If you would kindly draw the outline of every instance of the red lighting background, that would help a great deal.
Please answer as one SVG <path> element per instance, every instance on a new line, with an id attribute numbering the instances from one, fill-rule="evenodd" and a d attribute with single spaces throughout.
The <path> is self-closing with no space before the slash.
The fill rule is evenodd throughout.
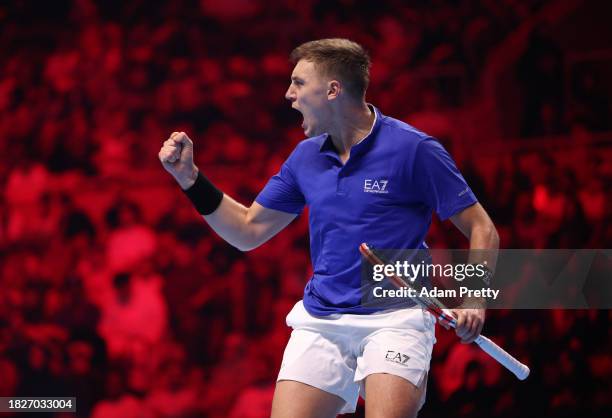
<path id="1" fill-rule="evenodd" d="M 289 331 L 283 319 L 300 296 L 310 273 L 306 213 L 260 249 L 243 254 L 222 241 L 207 227 L 157 160 L 158 149 L 172 131 L 186 131 L 194 141 L 197 164 L 227 194 L 248 205 L 301 138 L 298 115 L 283 98 L 291 74 L 288 53 L 303 41 L 327 37 L 347 37 L 364 44 L 374 59 L 368 99 L 386 114 L 408 122 L 433 135 L 447 147 L 498 228 L 503 248 L 609 248 L 612 241 L 611 205 L 612 151 L 612 34 L 609 5 L 604 1 L 486 0 L 385 1 L 319 0 L 268 2 L 261 0 L 188 0 L 167 2 L 66 0 L 36 2 L 0 1 L 0 326 L 0 396 L 77 396 L 79 417 L 268 417 L 275 379 Z M 612 365 L 609 310 L 488 311 L 485 332 L 530 366 L 533 374 L 521 383 L 473 347 L 458 344 L 454 334 L 438 328 L 427 401 L 419 417 L 430 417 L 611 416 Z M 427 241 L 434 248 L 464 248 L 465 241 L 452 226 L 435 221 Z M 364 416 L 361 404 L 355 416 Z"/>

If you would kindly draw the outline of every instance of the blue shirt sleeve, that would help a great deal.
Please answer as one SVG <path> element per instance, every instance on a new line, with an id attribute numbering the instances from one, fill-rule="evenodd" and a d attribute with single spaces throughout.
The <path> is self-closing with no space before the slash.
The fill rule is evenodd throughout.
<path id="1" fill-rule="evenodd" d="M 255 201 L 261 205 L 267 208 L 295 214 L 300 214 L 305 205 L 305 198 L 299 186 L 293 170 L 295 150 L 281 167 L 280 171 L 270 179 L 266 185 L 256 198 Z"/>
<path id="2" fill-rule="evenodd" d="M 441 220 L 445 220 L 477 202 L 476 197 L 457 168 L 452 158 L 440 143 L 432 138 L 427 138 L 418 145 L 413 168 L 413 181 L 417 188 L 422 194 L 424 202 L 435 210 Z"/>

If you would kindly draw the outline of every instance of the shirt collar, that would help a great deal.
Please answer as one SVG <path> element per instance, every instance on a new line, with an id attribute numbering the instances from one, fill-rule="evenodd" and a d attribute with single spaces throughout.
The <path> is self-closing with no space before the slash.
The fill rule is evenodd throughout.
<path id="1" fill-rule="evenodd" d="M 367 104 L 370 110 L 374 112 L 375 118 L 371 128 L 367 135 L 354 145 L 351 150 L 356 150 L 361 148 L 365 148 L 367 143 L 370 143 L 376 135 L 381 123 L 381 113 L 376 107 L 369 103 Z M 328 152 L 330 151 L 336 154 L 336 151 L 331 138 L 329 134 L 325 133 L 325 138 L 322 143 L 320 147 L 320 152 Z"/>

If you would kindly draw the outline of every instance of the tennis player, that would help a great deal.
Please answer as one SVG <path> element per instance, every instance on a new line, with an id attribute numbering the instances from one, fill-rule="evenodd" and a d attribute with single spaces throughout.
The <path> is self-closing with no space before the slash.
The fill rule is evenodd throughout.
<path id="1" fill-rule="evenodd" d="M 434 341 L 435 318 L 421 309 L 379 310 L 361 306 L 359 243 L 367 242 L 378 248 L 423 249 L 433 210 L 443 220 L 449 218 L 469 240 L 471 249 L 492 249 L 498 247 L 498 236 L 493 224 L 460 173 L 451 157 L 435 139 L 405 123 L 384 115 L 364 99 L 369 79 L 370 58 L 361 46 L 347 39 L 324 39 L 301 44 L 289 55 L 294 67 L 286 97 L 303 116 L 302 127 L 307 138 L 299 144 L 249 207 L 244 206 L 219 190 L 193 163 L 193 143 L 184 132 L 175 132 L 164 142 L 159 154 L 163 166 L 176 180 L 209 225 L 230 244 L 245 252 L 260 246 L 284 228 L 308 205 L 311 255 L 314 273 L 305 288 L 303 300 L 297 303 L 286 318 L 293 331 L 285 351 L 277 382 L 271 414 L 273 418 L 333 417 L 340 413 L 354 412 L 360 394 L 365 398 L 367 417 L 414 417 L 424 402 L 428 370 Z M 481 331 L 485 316 L 485 308 L 477 304 L 475 308 L 453 310 L 458 319 L 457 333 L 464 343 L 472 342 Z"/>

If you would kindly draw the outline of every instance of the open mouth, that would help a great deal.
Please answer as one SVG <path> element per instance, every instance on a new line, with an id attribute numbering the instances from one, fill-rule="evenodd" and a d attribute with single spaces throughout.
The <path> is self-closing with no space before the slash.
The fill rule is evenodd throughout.
<path id="1" fill-rule="evenodd" d="M 300 113 L 302 117 L 301 127 L 305 130 L 307 125 L 306 124 L 305 116 L 301 110 L 294 106 L 292 106 L 292 108 Z"/>
<path id="2" fill-rule="evenodd" d="M 306 123 L 305 121 L 305 117 L 304 115 L 299 109 L 295 108 L 294 109 L 298 111 L 302 117 L 302 121 L 301 124 L 302 128 L 304 128 Z"/>

